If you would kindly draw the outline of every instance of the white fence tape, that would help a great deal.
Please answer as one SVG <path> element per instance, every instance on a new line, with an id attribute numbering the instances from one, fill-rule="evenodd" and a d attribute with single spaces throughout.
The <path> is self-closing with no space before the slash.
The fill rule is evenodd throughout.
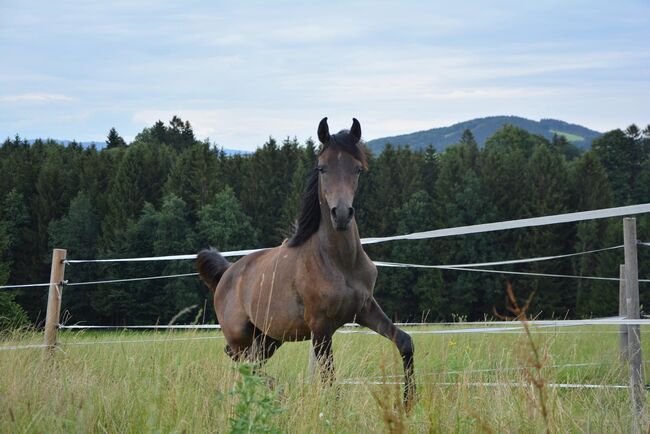
<path id="1" fill-rule="evenodd" d="M 419 232 L 398 236 L 366 238 L 362 239 L 362 244 L 370 244 L 398 240 L 411 240 L 426 239 L 458 235 L 463 235 L 530 227 L 582 221 L 646 213 L 650 212 L 650 203 L 588 211 L 570 213 L 548 216 L 506 221 L 491 223 Z"/>
<path id="2" fill-rule="evenodd" d="M 184 337 L 172 338 L 167 337 L 162 339 L 133 339 L 111 340 L 84 341 L 82 342 L 60 342 L 57 348 L 68 346 L 79 346 L 100 344 L 113 344 L 136 343 L 174 342 L 185 341 L 205 340 L 224 339 L 222 335 L 217 336 Z M 50 345 L 40 344 L 28 344 L 26 345 L 12 345 L 0 346 L 0 351 L 12 350 L 46 348 Z"/>
<path id="3" fill-rule="evenodd" d="M 9 289 L 18 288 L 39 287 L 49 287 L 51 283 L 41 283 L 39 284 L 29 284 L 9 285 L 4 285 L 0 286 L 0 289 Z"/>
<path id="4" fill-rule="evenodd" d="M 446 323 L 395 323 L 400 326 L 450 326 L 473 326 L 468 328 L 435 330 L 408 330 L 408 334 L 462 334 L 485 333 L 493 334 L 502 333 L 519 333 L 524 330 L 523 325 L 517 321 L 496 321 L 492 322 Z M 532 320 L 527 322 L 534 333 L 543 333 L 538 329 L 602 325 L 650 325 L 650 319 L 626 319 L 622 317 L 611 317 L 606 318 L 583 320 Z M 202 325 L 152 325 L 130 326 L 114 326 L 78 325 L 60 325 L 60 329 L 75 330 L 84 330 L 101 329 L 105 330 L 126 329 L 142 330 L 149 329 L 177 329 L 181 330 L 196 329 L 220 329 L 219 325 L 212 324 Z M 165 342 L 217 339 L 223 339 L 223 335 L 212 336 L 185 337 L 156 339 L 131 339 L 76 342 L 62 342 L 61 345 L 82 345 L 105 344 Z M 336 331 L 341 334 L 376 334 L 373 330 L 361 329 L 357 323 L 349 323 L 344 326 L 359 328 L 355 330 L 345 329 Z M 44 348 L 49 346 L 42 344 L 28 344 L 24 345 L 10 345 L 0 346 L 0 351 L 9 350 Z M 472 327 L 476 325 L 489 325 L 493 327 Z M 554 330 L 550 333 L 560 333 L 560 331 Z"/>
<path id="5" fill-rule="evenodd" d="M 119 258 L 97 259 L 89 260 L 85 259 L 81 260 L 68 259 L 64 261 L 67 264 L 92 263 L 126 262 L 137 262 L 160 261 L 189 260 L 196 259 L 197 254 L 185 254 L 183 255 L 173 255 L 149 257 L 127 258 Z M 254 249 L 220 252 L 224 257 L 230 257 L 243 256 L 266 249 L 260 248 L 258 249 Z"/>
<path id="6" fill-rule="evenodd" d="M 579 279 L 588 280 L 611 281 L 617 282 L 621 280 L 616 277 L 585 276 L 572 275 L 528 272 L 521 272 L 505 270 L 483 269 L 445 267 L 444 269 L 451 270 L 463 271 L 478 272 L 498 274 L 518 275 L 527 276 L 546 277 Z M 638 282 L 643 283 L 649 283 L 650 279 L 638 279 Z"/>
<path id="7" fill-rule="evenodd" d="M 596 253 L 606 251 L 620 249 L 624 247 L 623 245 L 619 245 L 610 247 L 566 254 L 550 256 L 535 257 L 522 259 L 508 260 L 478 263 L 452 264 L 438 266 L 442 268 L 454 268 L 473 267 L 475 268 L 492 266 L 509 265 L 526 263 L 547 261 Z"/>
<path id="8" fill-rule="evenodd" d="M 636 205 L 587 211 L 515 220 L 442 229 L 385 237 L 373 237 L 360 239 L 362 244 L 372 244 L 397 240 L 412 240 L 436 238 L 457 235 L 462 235 L 538 226 L 582 221 L 596 219 L 638 214 L 650 212 L 650 203 Z M 75 260 L 71 259 L 64 261 L 68 264 L 103 262 L 126 262 L 179 260 L 196 258 L 196 254 L 188 254 L 186 255 L 176 255 L 152 257 L 136 258 L 99 259 L 89 260 Z M 242 256 L 266 249 L 249 249 L 236 251 L 220 252 L 225 257 Z"/>
<path id="9" fill-rule="evenodd" d="M 0 351 L 14 350 L 29 349 L 45 348 L 49 346 L 48 345 L 42 344 L 28 344 L 24 345 L 10 345 L 0 346 Z"/>
<path id="10" fill-rule="evenodd" d="M 544 387 L 555 389 L 629 389 L 629 385 L 588 384 L 559 383 L 545 383 Z M 476 387 L 527 387 L 533 387 L 528 383 L 499 383 L 477 382 L 430 382 L 425 384 L 443 386 L 457 386 L 461 387 L 465 386 Z M 342 380 L 336 384 L 347 385 L 403 385 L 403 381 L 375 381 L 353 380 Z"/>
<path id="11" fill-rule="evenodd" d="M 442 323 L 396 323 L 399 327 L 417 326 L 421 327 L 426 326 L 461 326 L 465 328 L 431 330 L 408 330 L 407 333 L 412 335 L 423 334 L 457 334 L 480 333 L 505 333 L 524 330 L 522 323 L 517 321 L 496 321 L 490 322 Z M 533 320 L 526 322 L 535 330 L 543 328 L 556 328 L 601 325 L 650 325 L 650 319 L 626 319 L 622 317 L 605 318 L 581 320 Z M 126 330 L 130 329 L 137 330 L 218 330 L 222 327 L 217 324 L 191 325 L 151 325 L 117 326 L 85 325 L 75 324 L 77 325 L 60 325 L 60 329 L 75 330 L 95 329 L 102 330 Z M 373 330 L 362 328 L 357 323 L 348 323 L 342 328 L 335 332 L 342 334 L 376 334 Z M 476 327 L 480 325 L 485 327 Z"/>
<path id="12" fill-rule="evenodd" d="M 478 272 L 500 274 L 504 274 L 530 276 L 543 277 L 568 278 L 590 280 L 619 281 L 619 278 L 611 277 L 585 276 L 558 274 L 527 272 L 521 272 L 506 270 L 501 270 L 458 267 L 435 265 L 411 264 L 388 262 L 376 261 L 375 265 L 382 267 L 411 268 L 438 269 L 444 270 Z M 639 279 L 639 282 L 648 282 L 648 279 Z"/>
<path id="13" fill-rule="evenodd" d="M 162 279 L 183 277 L 198 276 L 198 273 L 194 272 L 195 273 L 189 273 L 169 275 L 155 276 L 132 278 L 119 279 L 109 280 L 91 281 L 87 282 L 64 282 L 66 286 L 75 286 L 84 285 L 99 284 L 116 283 L 127 282 L 140 281 Z"/>
<path id="14" fill-rule="evenodd" d="M 361 239 L 361 244 L 370 244 L 396 240 L 411 240 L 435 238 L 447 236 L 471 234 L 511 229 L 581 221 L 644 213 L 650 212 L 650 203 L 628 206 L 523 219 L 427 231 L 389 237 L 378 237 Z M 593 253 L 608 250 L 621 248 L 623 246 L 615 246 L 606 248 L 568 254 L 521 259 L 468 264 L 436 265 L 406 264 L 392 262 L 376 261 L 375 265 L 389 267 L 418 268 L 433 268 L 481 272 L 472 268 L 543 261 Z M 166 261 L 179 260 L 189 260 L 197 258 L 195 254 L 150 257 L 128 258 L 116 258 L 85 260 L 68 259 L 63 262 L 67 264 L 124 262 Z M 619 278 L 611 278 L 588 276 L 577 276 L 492 270 L 484 270 L 483 272 L 551 277 L 556 277 L 615 281 Z M 69 283 L 70 286 L 78 285 L 99 284 L 189 276 L 194 273 L 189 274 L 139 278 L 106 280 L 102 281 Z M 220 252 L 225 257 L 242 256 L 266 249 L 249 249 L 236 251 Z M 9 285 L 0 286 L 0 289 L 46 286 L 50 284 Z M 641 279 L 640 282 L 649 282 L 649 279 Z M 645 246 L 650 243 L 638 243 Z"/>
<path id="15" fill-rule="evenodd" d="M 426 372 L 417 372 L 418 377 L 441 377 L 453 375 L 485 374 L 522 371 L 536 368 L 533 366 L 511 366 L 509 367 L 503 367 L 476 369 L 454 370 L 448 371 Z M 605 361 L 601 361 L 599 362 L 589 362 L 547 365 L 541 366 L 541 369 L 556 369 L 577 368 L 603 366 L 610 366 L 614 363 Z M 369 377 L 372 380 L 384 380 L 394 378 L 403 378 L 403 374 L 396 374 L 392 375 L 385 375 Z M 363 378 L 350 378 L 350 380 L 363 380 Z"/>

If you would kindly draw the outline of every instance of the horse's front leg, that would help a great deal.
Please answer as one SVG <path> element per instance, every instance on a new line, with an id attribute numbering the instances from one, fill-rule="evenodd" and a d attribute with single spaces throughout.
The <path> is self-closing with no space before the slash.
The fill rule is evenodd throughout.
<path id="1" fill-rule="evenodd" d="M 332 342 L 333 330 L 329 327 L 320 327 L 316 326 L 312 328 L 312 345 L 321 374 L 321 380 L 324 385 L 330 385 L 335 381 L 334 363 L 332 347 Z"/>
<path id="2" fill-rule="evenodd" d="M 393 341 L 400 353 L 403 363 L 405 375 L 404 404 L 407 411 L 411 408 L 415 394 L 416 389 L 416 385 L 414 377 L 414 347 L 411 336 L 395 326 L 379 306 L 373 296 L 365 304 L 362 309 L 357 315 L 356 319 L 359 324 L 368 328 Z"/>

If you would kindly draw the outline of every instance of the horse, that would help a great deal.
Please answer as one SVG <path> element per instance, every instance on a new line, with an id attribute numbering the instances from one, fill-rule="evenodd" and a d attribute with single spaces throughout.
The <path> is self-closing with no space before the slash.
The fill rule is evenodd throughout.
<path id="1" fill-rule="evenodd" d="M 317 131 L 322 146 L 318 156 L 317 164 L 306 185 L 302 208 L 294 235 L 279 246 L 252 253 L 233 263 L 228 262 L 217 250 L 211 248 L 198 252 L 197 267 L 201 278 L 214 295 L 215 312 L 227 343 L 225 351 L 235 362 L 243 360 L 263 363 L 285 342 L 311 340 L 323 383 L 332 384 L 335 378 L 332 342 L 333 333 L 346 323 L 354 321 L 391 340 L 396 346 L 402 358 L 405 380 L 403 399 L 407 410 L 411 406 L 416 388 L 414 377 L 414 346 L 410 335 L 395 326 L 383 311 L 372 295 L 377 276 L 377 268 L 362 248 L 353 203 L 360 174 L 369 167 L 361 139 L 361 125 L 355 118 L 350 129 L 330 135 L 327 118 L 322 118 Z"/>

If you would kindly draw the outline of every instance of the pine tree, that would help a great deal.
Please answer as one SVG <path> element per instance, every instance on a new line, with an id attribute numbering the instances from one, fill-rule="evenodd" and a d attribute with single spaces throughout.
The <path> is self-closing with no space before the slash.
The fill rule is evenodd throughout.
<path id="1" fill-rule="evenodd" d="M 611 184 L 614 196 L 614 203 L 618 206 L 638 203 L 637 184 L 644 162 L 649 157 L 644 152 L 642 141 L 624 133 L 620 130 L 615 130 L 606 133 L 594 140 L 592 144 L 592 149 L 606 170 Z"/>
<path id="2" fill-rule="evenodd" d="M 164 191 L 168 194 L 174 194 L 184 200 L 187 204 L 194 220 L 196 219 L 196 214 L 218 190 L 224 188 L 225 179 L 219 165 L 217 154 L 211 149 L 209 142 L 197 142 L 182 151 L 174 161 L 164 187 Z"/>
<path id="3" fill-rule="evenodd" d="M 440 227 L 455 227 L 497 221 L 497 212 L 489 197 L 478 171 L 480 167 L 480 153 L 475 143 L 470 142 L 449 147 L 440 157 L 440 169 L 436 185 L 436 201 L 433 206 L 438 218 Z M 477 318 L 486 313 L 491 311 L 493 306 L 502 300 L 502 288 L 498 279 L 492 275 L 453 271 L 445 271 L 443 277 L 445 282 L 443 296 L 448 301 L 445 314 L 447 318 L 452 314 L 473 318 Z M 433 241 L 434 249 L 438 252 L 439 264 L 453 264 L 489 261 L 502 257 L 503 252 L 494 244 L 494 234 L 481 234 L 468 236 L 438 239 Z"/>
<path id="4" fill-rule="evenodd" d="M 459 143 L 462 144 L 466 145 L 470 147 L 478 147 L 478 145 L 475 139 L 473 134 L 470 129 L 465 129 L 463 132 Z"/>
<path id="5" fill-rule="evenodd" d="M 160 256 L 189 253 L 197 250 L 195 236 L 188 218 L 188 212 L 186 204 L 182 199 L 174 195 L 167 195 L 164 199 L 161 209 L 156 215 L 157 223 L 153 244 L 154 254 Z M 194 315 L 199 306 L 203 307 L 205 299 L 210 295 L 204 285 L 196 278 L 176 278 L 164 281 L 152 295 L 152 303 L 159 318 L 166 322 L 184 309 L 194 307 L 192 311 Z M 191 273 L 194 269 L 193 261 L 171 261 L 164 264 L 162 275 L 169 275 Z M 180 320 L 185 321 L 192 318 L 185 316 Z"/>
<path id="6" fill-rule="evenodd" d="M 498 219 L 503 220 L 521 218 L 526 215 L 522 205 L 526 203 L 526 194 L 522 180 L 526 178 L 527 161 L 532 154 L 537 144 L 549 144 L 544 138 L 532 135 L 525 130 L 508 125 L 506 125 L 487 140 L 481 156 L 480 170 L 482 181 L 485 186 L 491 203 L 495 205 L 499 212 Z"/>
<path id="7" fill-rule="evenodd" d="M 107 137 L 106 144 L 107 149 L 119 148 L 123 148 L 127 146 L 125 140 L 119 135 L 114 127 L 112 127 L 109 132 Z"/>
<path id="8" fill-rule="evenodd" d="M 544 144 L 537 146 L 528 162 L 526 170 L 527 175 L 523 183 L 526 200 L 523 207 L 525 217 L 534 217 L 564 213 L 568 212 L 569 196 L 568 181 L 569 177 L 567 165 L 562 155 L 553 151 L 549 145 Z M 563 280 L 551 280 L 547 278 L 516 278 L 511 278 L 514 287 L 520 297 L 527 297 L 533 290 L 537 291 L 531 307 L 531 313 L 543 312 L 548 315 L 558 315 L 563 316 L 574 309 L 576 293 L 574 283 Z M 563 254 L 572 249 L 572 227 L 564 225 L 534 227 L 516 231 L 514 250 L 516 257 L 528 257 Z M 550 262 L 541 262 L 533 263 L 522 269 L 526 271 L 541 273 L 570 274 L 570 261 Z"/>
<path id="9" fill-rule="evenodd" d="M 580 148 L 579 148 L 568 140 L 564 135 L 554 134 L 551 143 L 551 148 L 556 152 L 563 156 L 569 161 L 573 160 L 580 156 L 581 152 Z"/>
<path id="10" fill-rule="evenodd" d="M 574 206 L 574 211 L 580 211 L 612 207 L 613 197 L 605 168 L 601 164 L 594 151 L 589 151 L 577 160 L 571 171 L 571 202 Z M 614 313 L 612 309 L 617 302 L 616 294 L 612 292 L 617 287 L 608 282 L 579 280 L 575 282 L 576 290 L 576 299 L 575 306 L 576 316 L 587 317 L 608 315 Z M 577 223 L 574 251 L 580 252 L 618 245 L 620 241 L 611 239 L 609 227 L 611 223 L 606 220 L 595 220 Z M 573 260 L 573 274 L 584 276 L 611 276 L 613 271 L 611 267 L 613 256 L 617 256 L 620 252 L 604 252 L 595 254 L 579 256 Z"/>
<path id="11" fill-rule="evenodd" d="M 435 198 L 435 185 L 440 168 L 439 167 L 439 156 L 433 146 L 429 144 L 420 155 L 418 159 L 422 160 L 421 170 L 421 174 L 423 189 L 428 193 L 430 197 Z"/>
<path id="12" fill-rule="evenodd" d="M 386 310 L 391 313 L 393 317 L 402 320 L 421 321 L 420 312 L 430 319 L 444 318 L 445 306 L 448 301 L 443 292 L 442 276 L 439 270 L 431 269 L 405 269 L 381 268 L 376 292 Z M 398 233 L 406 233 L 427 230 L 437 226 L 431 198 L 425 191 L 421 190 L 414 193 L 411 197 L 397 212 L 398 224 Z M 440 260 L 434 249 L 432 240 L 394 242 L 391 247 L 390 260 L 397 262 L 408 263 L 435 264 Z"/>
<path id="13" fill-rule="evenodd" d="M 103 244 L 106 250 L 114 250 L 113 244 L 130 220 L 136 220 L 146 202 L 150 202 L 155 206 L 162 204 L 163 186 L 168 176 L 174 157 L 167 146 L 149 142 L 135 142 L 128 147 L 118 166 L 109 191 L 107 201 L 107 213 L 102 224 L 103 238 Z"/>
<path id="14" fill-rule="evenodd" d="M 267 142 L 250 157 L 244 161 L 243 180 L 242 190 L 239 196 L 245 213 L 251 217 L 259 234 L 261 246 L 268 247 L 280 244 L 283 239 L 283 225 L 278 222 L 277 217 L 282 215 L 282 210 L 291 179 L 292 172 L 297 160 L 287 161 L 287 156 L 292 152 L 286 152 L 278 147 L 277 142 L 271 137 Z"/>
<path id="15" fill-rule="evenodd" d="M 641 138 L 641 131 L 635 124 L 631 124 L 625 131 L 626 135 L 634 140 L 637 140 Z"/>
<path id="16" fill-rule="evenodd" d="M 172 120 L 169 122 L 169 126 L 166 130 L 165 137 L 162 142 L 168 144 L 173 149 L 180 152 L 195 144 L 195 138 L 193 130 L 189 122 L 187 121 L 183 122 L 178 116 L 173 116 Z"/>
<path id="17" fill-rule="evenodd" d="M 12 274 L 12 267 L 16 253 L 21 241 L 21 229 L 30 222 L 22 196 L 14 189 L 4 198 L 0 212 L 0 285 L 7 284 Z M 27 314 L 21 306 L 14 301 L 16 295 L 7 291 L 0 291 L 0 332 L 22 326 L 27 324 Z M 35 297 L 27 295 L 27 299 L 33 300 Z"/>
<path id="18" fill-rule="evenodd" d="M 89 195 L 81 191 L 71 202 L 67 214 L 60 219 L 53 220 L 48 224 L 49 244 L 49 250 L 56 248 L 66 248 L 69 258 L 84 259 L 92 259 L 97 257 L 97 243 L 100 231 L 100 221 L 93 208 Z M 73 322 L 84 321 L 93 323 L 95 316 L 91 301 L 97 288 L 84 286 L 71 286 L 66 288 L 63 300 L 63 309 L 71 314 L 71 318 Z M 83 265 L 69 266 L 66 272 L 66 278 L 72 282 L 83 282 L 101 279 L 100 269 Z"/>
<path id="19" fill-rule="evenodd" d="M 198 245 L 204 247 L 213 246 L 221 251 L 245 249 L 253 248 L 258 245 L 257 232 L 253 227 L 250 219 L 244 212 L 232 189 L 227 186 L 199 211 L 199 220 L 197 224 Z"/>

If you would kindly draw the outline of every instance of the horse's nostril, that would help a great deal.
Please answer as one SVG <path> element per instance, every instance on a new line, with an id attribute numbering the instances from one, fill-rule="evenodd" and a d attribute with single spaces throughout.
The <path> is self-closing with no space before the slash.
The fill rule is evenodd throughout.
<path id="1" fill-rule="evenodd" d="M 354 209 L 355 208 L 351 207 L 349 209 L 349 218 L 352 218 L 354 214 Z"/>
<path id="2" fill-rule="evenodd" d="M 336 209 L 338 208 L 335 207 L 331 209 L 332 216 L 335 218 L 337 217 L 336 213 Z"/>

